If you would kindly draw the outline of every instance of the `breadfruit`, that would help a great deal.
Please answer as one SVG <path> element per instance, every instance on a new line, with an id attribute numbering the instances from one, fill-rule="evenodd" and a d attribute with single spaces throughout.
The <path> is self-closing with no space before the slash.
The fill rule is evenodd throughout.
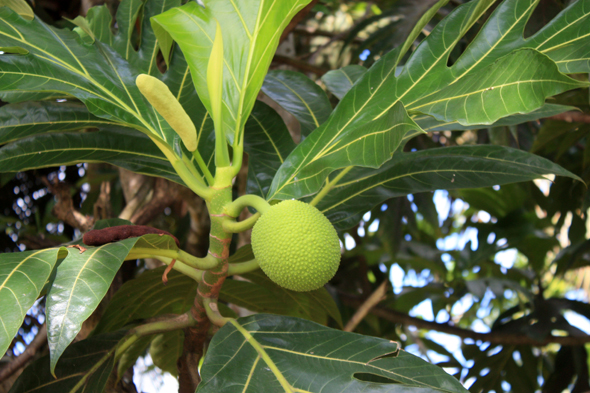
<path id="1" fill-rule="evenodd" d="M 340 243 L 336 231 L 328 219 L 316 208 L 304 202 L 293 200 L 286 200 L 270 207 L 259 219 L 253 227 L 252 236 L 252 246 L 254 255 L 261 268 L 270 279 L 282 287 L 295 291 L 308 291 L 318 289 L 328 282 L 334 275 L 338 268 L 340 260 Z"/>

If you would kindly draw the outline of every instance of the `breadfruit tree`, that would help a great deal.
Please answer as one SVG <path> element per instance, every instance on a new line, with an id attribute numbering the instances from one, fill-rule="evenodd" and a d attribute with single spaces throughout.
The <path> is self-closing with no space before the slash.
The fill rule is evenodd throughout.
<path id="1" fill-rule="evenodd" d="M 490 144 L 415 149 L 412 142 L 431 133 L 511 126 L 571 111 L 573 107 L 553 102 L 553 97 L 588 87 L 587 74 L 590 70 L 590 0 L 576 0 L 537 31 L 524 37 L 525 27 L 539 0 L 473 0 L 448 9 L 447 0 L 437 1 L 415 21 L 400 44 L 376 59 L 370 68 L 350 65 L 323 75 L 320 86 L 300 72 L 268 70 L 283 33 L 294 17 L 309 10 L 310 0 L 206 0 L 201 3 L 176 0 L 122 0 L 113 19 L 107 6 L 92 7 L 86 16 L 71 20 L 72 28 L 58 28 L 45 23 L 23 0 L 12 0 L 0 7 L 0 99 L 7 103 L 0 111 L 0 169 L 9 176 L 32 169 L 101 162 L 175 183 L 186 199 L 202 201 L 209 222 L 207 253 L 198 257 L 186 250 L 183 235 L 134 224 L 123 212 L 117 219 L 98 220 L 58 246 L 0 254 L 0 353 L 5 353 L 37 299 L 44 299 L 49 354 L 27 366 L 10 391 L 109 391 L 147 348 L 158 367 L 180 375 L 181 389 L 202 392 L 438 391 L 466 392 L 462 383 L 439 367 L 405 351 L 393 339 L 353 333 L 343 327 L 338 295 L 328 291 L 331 279 L 342 269 L 339 235 L 360 223 L 365 213 L 393 198 L 430 191 L 477 189 L 555 176 L 584 184 L 580 177 L 554 162 L 522 149 Z M 124 261 L 155 260 L 164 265 L 129 279 L 113 297 L 108 292 Z M 99 311 L 101 316 L 86 339 L 77 340 L 83 327 Z M 298 121 L 299 133 L 292 134 L 277 111 Z M 533 338 L 540 344 L 555 338 L 550 328 Z M 247 178 L 244 192 L 234 193 L 234 183 L 240 175 Z M 252 228 L 252 246 L 240 244 Z M 240 318 L 235 306 L 255 313 Z M 457 57 L 456 51 L 467 35 L 471 38 Z M 262 91 L 275 109 L 259 100 Z"/>

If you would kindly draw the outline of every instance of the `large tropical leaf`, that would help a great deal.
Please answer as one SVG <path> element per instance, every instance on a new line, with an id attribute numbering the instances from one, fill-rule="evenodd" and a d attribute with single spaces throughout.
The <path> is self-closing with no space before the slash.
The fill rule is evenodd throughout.
<path id="1" fill-rule="evenodd" d="M 341 133 L 320 132 L 330 127 L 330 121 L 313 133 L 296 147 L 279 169 L 273 181 L 267 199 L 276 198 L 280 199 L 297 198 L 312 194 L 319 189 L 330 173 L 337 169 L 353 166 L 359 166 L 377 168 L 390 159 L 402 142 L 405 135 L 412 131 L 420 132 L 419 126 L 411 120 L 402 104 L 398 103 L 383 116 L 372 119 L 369 110 L 361 116 L 355 118 L 354 126 L 344 126 Z"/>
<path id="2" fill-rule="evenodd" d="M 131 280 L 124 284 L 111 300 L 99 323 L 93 331 L 93 335 L 115 331 L 133 322 L 163 314 L 180 314 L 189 310 L 193 303 L 196 293 L 197 283 L 192 279 L 173 270 L 168 275 L 168 282 L 165 286 L 162 282 L 162 274 L 166 268 L 162 267 L 145 272 L 135 279 Z"/>
<path id="3" fill-rule="evenodd" d="M 484 92 L 497 98 L 480 104 L 486 111 L 493 112 L 496 118 L 532 111 L 542 106 L 548 96 L 587 84 L 564 77 L 549 60 L 556 49 L 572 42 L 575 46 L 586 45 L 590 40 L 590 35 L 586 34 L 588 14 L 588 0 L 577 1 L 542 29 L 527 40 L 522 37 L 525 25 L 538 0 L 507 0 L 497 8 L 465 51 L 451 67 L 447 66 L 449 55 L 459 41 L 492 4 L 492 0 L 470 1 L 458 7 L 435 27 L 412 54 L 400 72 L 396 72 L 400 58 L 411 43 L 407 40 L 401 50 L 395 50 L 387 54 L 360 78 L 341 101 L 326 123 L 315 131 L 291 153 L 277 173 L 267 197 L 279 199 L 298 198 L 317 192 L 330 172 L 342 167 L 338 165 L 331 165 L 331 169 L 313 167 L 321 156 L 314 152 L 314 143 L 320 140 L 323 150 L 326 143 L 346 133 L 351 126 L 368 123 L 366 119 L 376 121 L 401 102 L 410 111 L 431 109 L 435 115 L 450 121 L 470 122 L 463 107 L 439 107 L 435 105 L 446 94 L 448 98 L 456 92 L 467 98 Z M 533 59 L 536 65 L 545 65 L 540 75 L 545 79 L 560 81 L 556 83 L 535 85 L 535 89 L 503 104 L 492 79 L 487 80 L 489 87 L 474 83 L 474 79 L 489 73 L 522 88 L 536 83 L 526 72 L 536 73 L 535 68 L 515 67 L 512 75 L 504 74 L 502 67 L 517 58 Z M 489 123 L 481 108 L 473 120 L 477 123 Z M 528 47 L 529 51 L 512 52 Z M 357 157 L 364 153 L 358 148 Z"/>
<path id="4" fill-rule="evenodd" d="M 499 146 L 479 145 L 477 146 L 460 146 L 425 150 L 416 152 L 395 154 L 392 160 L 376 170 L 361 168 L 354 169 L 344 176 L 341 181 L 317 206 L 331 221 L 337 229 L 346 229 L 355 223 L 362 214 L 372 207 L 390 198 L 404 195 L 441 189 L 476 188 L 530 180 L 552 173 L 577 179 L 577 176 L 548 160 L 520 150 Z"/>
<path id="5" fill-rule="evenodd" d="M 45 24 L 37 18 L 31 21 L 26 21 L 7 8 L 0 8 L 0 46 L 23 48 L 28 54 L 22 55 L 7 53 L 0 56 L 1 69 L 0 74 L 2 91 L 22 90 L 29 91 L 45 90 L 62 92 L 73 95 L 85 103 L 91 112 L 98 116 L 122 123 L 164 140 L 172 139 L 172 132 L 166 133 L 157 124 L 157 118 L 151 110 L 140 113 L 139 107 L 143 107 L 143 98 L 134 83 L 135 74 L 131 72 L 126 61 L 106 45 L 98 42 L 91 46 L 83 45 L 77 33 L 71 31 L 55 29 Z"/>
<path id="6" fill-rule="evenodd" d="M 124 331 L 112 333 L 95 337 L 75 343 L 66 350 L 59 364 L 54 371 L 50 369 L 50 364 L 48 356 L 41 357 L 24 370 L 12 387 L 10 393 L 40 392 L 45 393 L 57 392 L 68 393 L 82 392 L 87 393 L 102 393 L 115 363 L 115 353 L 112 349 L 117 345 L 125 333 Z"/>
<path id="7" fill-rule="evenodd" d="M 306 137 L 312 131 L 320 126 L 329 116 L 332 110 L 332 107 L 326 94 L 318 85 L 303 74 L 296 72 L 284 70 L 275 70 L 269 72 L 266 76 L 262 87 L 262 91 L 298 120 L 300 125 L 302 139 Z"/>
<path id="8" fill-rule="evenodd" d="M 247 192 L 251 194 L 256 194 L 264 197 L 268 191 L 277 170 L 285 159 L 296 146 L 289 132 L 280 115 L 267 105 L 261 102 L 257 102 L 245 127 L 244 149 L 248 156 L 248 169 Z"/>
<path id="9" fill-rule="evenodd" d="M 141 72 L 153 74 L 163 79 L 190 115 L 199 132 L 199 148 L 205 161 L 210 161 L 213 150 L 208 142 L 212 128 L 205 109 L 199 100 L 188 74 L 188 67 L 179 50 L 175 50 L 166 73 L 162 76 L 157 67 L 157 43 L 149 22 L 150 17 L 180 3 L 178 0 L 149 0 L 145 2 L 134 0 L 126 0 L 118 7 L 117 18 L 118 31 L 114 36 L 111 30 L 111 18 L 106 5 L 92 10 L 89 14 L 85 23 L 77 23 L 86 27 L 75 32 L 46 26 L 38 17 L 29 22 L 5 7 L 0 10 L 0 47 L 6 48 L 0 57 L 0 94 L 3 100 L 13 102 L 44 99 L 52 97 L 75 97 L 83 102 L 91 113 L 111 123 L 115 122 L 123 126 L 137 129 L 157 141 L 164 142 L 160 146 L 169 157 L 183 155 L 180 139 L 164 120 L 146 102 L 135 85 L 135 78 Z M 36 122 L 35 117 L 28 116 L 20 121 L 24 123 Z M 136 24 L 143 25 L 139 38 L 134 32 Z M 78 115 L 82 119 L 91 116 L 80 111 Z M 36 133 L 42 130 L 40 126 L 35 126 Z M 72 115 L 64 114 L 66 121 Z M 88 42 L 88 33 L 93 39 Z M 92 161 L 92 153 L 87 160 Z"/>
<path id="10" fill-rule="evenodd" d="M 471 124 L 467 126 L 459 124 L 457 120 L 445 122 L 436 120 L 433 116 L 421 115 L 412 118 L 426 132 L 432 131 L 459 130 L 471 130 L 479 128 L 484 128 L 513 125 L 548 117 L 568 111 L 576 110 L 576 108 L 571 106 L 546 103 L 541 107 L 528 113 L 511 115 L 499 120 L 492 124 Z M 348 92 L 359 78 L 367 72 L 366 68 L 356 65 L 349 65 L 336 70 L 330 71 L 323 76 L 322 80 L 326 85 L 328 89 L 340 99 Z M 406 136 L 408 138 L 418 134 L 414 133 Z"/>
<path id="11" fill-rule="evenodd" d="M 359 78 L 368 71 L 365 67 L 358 65 L 349 65 L 339 69 L 330 71 L 323 75 L 321 79 L 331 93 L 341 100 L 352 87 Z"/>
<path id="12" fill-rule="evenodd" d="M 44 250 L 30 251 L 18 253 L 0 253 L 0 353 L 5 353 L 22 324 L 26 314 L 37 299 L 47 280 L 54 269 L 56 263 L 66 257 L 68 253 L 65 248 L 54 248 Z"/>
<path id="13" fill-rule="evenodd" d="M 269 313 L 304 318 L 326 326 L 329 315 L 342 327 L 342 323 L 339 310 L 330 294 L 323 288 L 307 292 L 296 292 L 285 289 L 272 282 L 261 270 L 243 275 L 249 281 L 227 280 L 222 288 L 219 296 L 220 300 L 242 307 L 254 312 L 263 313 Z"/>
<path id="14" fill-rule="evenodd" d="M 136 244 L 141 245 L 143 250 L 151 246 L 172 249 L 177 249 L 176 245 L 170 236 L 146 235 L 142 237 L 135 237 L 94 247 L 89 247 L 79 252 L 71 252 L 57 268 L 55 277 L 51 283 L 47 296 L 46 307 L 49 345 L 52 371 L 65 350 L 80 330 L 83 322 L 88 318 L 100 303 L 108 290 L 115 275 L 122 263 Z M 120 221 L 105 220 L 97 222 L 94 229 L 100 229 L 120 224 Z"/>
<path id="15" fill-rule="evenodd" d="M 200 393 L 213 392 L 250 392 L 273 391 L 304 392 L 359 392 L 363 391 L 380 392 L 402 391 L 407 392 L 466 392 L 461 383 L 438 367 L 399 349 L 397 342 L 335 330 L 298 318 L 259 314 L 250 317 L 237 319 L 228 323 L 216 334 L 211 342 L 202 367 L 202 381 L 196 392 Z"/>
<path id="16" fill-rule="evenodd" d="M 0 145 L 19 139 L 49 132 L 67 131 L 71 131 L 89 128 L 97 128 L 102 129 L 119 125 L 115 122 L 96 117 L 89 113 L 87 109 L 79 103 L 65 102 L 42 101 L 40 102 L 30 102 L 6 105 L 0 108 Z"/>
<path id="17" fill-rule="evenodd" d="M 51 166 L 70 165 L 82 162 L 104 162 L 148 175 L 163 177 L 179 183 L 183 184 L 170 163 L 162 153 L 149 138 L 133 129 L 120 128 L 111 130 L 102 130 L 97 132 L 77 133 L 73 132 L 61 133 L 51 133 L 22 139 L 6 145 L 0 149 L 0 165 L 3 171 L 15 172 Z"/>
<path id="18" fill-rule="evenodd" d="M 541 107 L 544 103 L 546 98 L 570 89 L 582 87 L 583 84 L 560 73 L 556 64 L 546 56 L 534 50 L 525 49 L 513 52 L 484 68 L 481 73 L 468 75 L 459 83 L 452 84 L 434 93 L 413 102 L 411 106 L 412 110 L 428 114 L 443 122 L 455 121 L 463 125 L 486 124 L 491 124 L 504 117 L 517 113 L 527 113 Z M 526 63 L 526 67 L 521 66 Z"/>
<path id="19" fill-rule="evenodd" d="M 245 3 L 208 0 L 203 8 L 195 2 L 190 2 L 182 7 L 173 9 L 152 19 L 155 32 L 160 43 L 165 58 L 167 58 L 173 40 L 177 42 L 185 55 L 191 70 L 191 75 L 196 89 L 206 108 L 211 112 L 211 100 L 207 82 L 207 72 L 210 55 L 218 23 L 223 33 L 223 103 L 222 112 L 226 130 L 230 138 L 241 132 L 251 111 L 279 41 L 280 34 L 293 16 L 307 4 L 310 0 L 255 1 Z"/>
<path id="20" fill-rule="evenodd" d="M 486 125 L 482 124 L 465 126 L 460 124 L 456 121 L 446 122 L 437 120 L 433 117 L 426 115 L 422 115 L 413 117 L 417 124 L 426 132 L 435 131 L 443 131 L 448 130 L 452 131 L 463 130 L 471 130 L 504 126 L 510 126 L 553 116 L 568 111 L 578 110 L 577 108 L 570 106 L 546 103 L 541 107 L 533 111 L 528 113 L 511 115 L 503 118 L 490 125 Z"/>

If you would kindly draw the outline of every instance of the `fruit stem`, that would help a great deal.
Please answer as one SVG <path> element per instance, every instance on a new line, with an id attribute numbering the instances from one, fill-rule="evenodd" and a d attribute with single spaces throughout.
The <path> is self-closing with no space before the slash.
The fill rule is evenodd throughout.
<path id="1" fill-rule="evenodd" d="M 314 198 L 310 203 L 310 205 L 315 206 L 333 189 L 336 185 L 354 166 L 345 167 L 331 182 L 328 178 L 324 187 Z"/>
<path id="2" fill-rule="evenodd" d="M 259 269 L 259 264 L 256 258 L 248 261 L 239 263 L 230 263 L 228 270 L 228 276 L 235 275 L 239 275 L 243 274 Z"/>
<path id="3" fill-rule="evenodd" d="M 204 270 L 212 269 L 217 266 L 218 262 L 216 259 L 209 255 L 204 258 L 198 258 L 182 250 L 169 250 L 153 248 L 145 248 L 133 248 L 129 254 L 132 257 L 137 254 L 146 255 L 150 255 L 154 257 L 160 256 L 172 259 L 176 259 L 193 268 Z"/>
<path id="4" fill-rule="evenodd" d="M 198 282 L 201 282 L 203 270 L 199 270 L 187 265 L 180 260 L 176 260 L 176 262 L 173 267 L 173 269 L 193 279 Z M 132 260 L 139 259 L 154 258 L 159 260 L 165 264 L 170 265 L 175 258 L 171 258 L 147 253 L 148 254 L 133 254 L 129 254 L 125 260 Z"/>
<path id="5" fill-rule="evenodd" d="M 204 303 L 205 308 L 207 316 L 212 323 L 217 326 L 221 327 L 225 325 L 231 318 L 224 317 L 220 314 L 216 299 L 206 299 Z"/>
<path id="6" fill-rule="evenodd" d="M 223 221 L 223 229 L 227 232 L 234 233 L 238 233 L 243 232 L 253 227 L 259 218 L 261 213 L 257 213 L 242 221 L 238 222 L 231 219 L 227 219 Z"/>
<path id="7" fill-rule="evenodd" d="M 252 207 L 256 209 L 261 215 L 271 207 L 267 201 L 259 196 L 251 194 L 249 194 L 240 197 L 225 207 L 225 213 L 229 216 L 234 218 L 238 216 L 242 210 L 246 207 Z"/>

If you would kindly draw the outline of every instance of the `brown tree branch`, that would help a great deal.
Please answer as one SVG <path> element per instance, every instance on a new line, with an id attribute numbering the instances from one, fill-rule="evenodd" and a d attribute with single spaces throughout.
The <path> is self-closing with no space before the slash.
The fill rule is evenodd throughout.
<path id="1" fill-rule="evenodd" d="M 318 0 L 312 0 L 309 4 L 296 14 L 287 26 L 283 31 L 280 38 L 279 43 L 283 42 L 286 38 L 307 15 L 316 4 L 317 4 Z"/>
<path id="2" fill-rule="evenodd" d="M 52 183 L 47 178 L 43 178 L 42 180 L 52 194 L 56 197 L 57 201 L 51 212 L 59 219 L 63 221 L 72 227 L 80 229 L 83 233 L 91 228 L 94 222 L 92 218 L 84 215 L 74 208 L 73 201 L 70 194 L 70 186 L 63 182 L 56 181 Z"/>
<path id="3" fill-rule="evenodd" d="M 315 66 L 304 61 L 299 60 L 284 56 L 274 55 L 273 62 L 289 65 L 293 67 L 297 68 L 302 71 L 316 74 L 319 76 L 321 76 L 328 72 L 329 70 Z"/>
<path id="4" fill-rule="evenodd" d="M 541 347 L 553 343 L 565 346 L 576 346 L 583 345 L 590 342 L 590 335 L 578 336 L 550 336 L 542 340 L 536 340 L 526 335 L 500 332 L 480 333 L 476 332 L 446 323 L 440 323 L 422 320 L 392 309 L 380 306 L 377 306 L 369 311 L 379 317 L 394 323 L 413 326 L 424 329 L 433 330 L 475 340 L 480 340 L 484 342 L 489 342 L 493 344 L 508 345 L 528 345 L 537 347 Z M 363 304 L 363 300 L 353 295 L 340 293 L 341 301 L 348 306 L 359 307 Z"/>
<path id="5" fill-rule="evenodd" d="M 8 378 L 18 370 L 26 365 L 29 360 L 32 359 L 37 352 L 47 341 L 47 336 L 46 325 L 44 323 L 33 340 L 20 355 L 5 366 L 0 369 L 0 382 Z"/>
<path id="6" fill-rule="evenodd" d="M 177 186 L 171 182 L 161 178 L 157 178 L 154 185 L 154 194 L 152 199 L 147 203 L 139 208 L 131 217 L 130 221 L 137 225 L 145 225 L 154 219 L 158 215 L 163 212 L 165 208 L 173 204 L 178 196 L 180 186 Z"/>
<path id="7" fill-rule="evenodd" d="M 110 182 L 104 180 L 101 184 L 99 197 L 93 207 L 94 220 L 107 219 L 112 217 L 112 209 L 110 201 L 111 187 Z"/>
<path id="8" fill-rule="evenodd" d="M 565 121 L 571 123 L 590 123 L 590 115 L 582 112 L 576 111 L 569 111 L 563 113 L 552 116 L 546 119 Z"/>
<path id="9" fill-rule="evenodd" d="M 374 307 L 385 298 L 387 291 L 389 281 L 385 279 L 379 286 L 362 304 L 357 310 L 350 320 L 347 323 L 343 330 L 347 332 L 352 332 L 356 327 L 365 317 L 371 310 Z"/>

